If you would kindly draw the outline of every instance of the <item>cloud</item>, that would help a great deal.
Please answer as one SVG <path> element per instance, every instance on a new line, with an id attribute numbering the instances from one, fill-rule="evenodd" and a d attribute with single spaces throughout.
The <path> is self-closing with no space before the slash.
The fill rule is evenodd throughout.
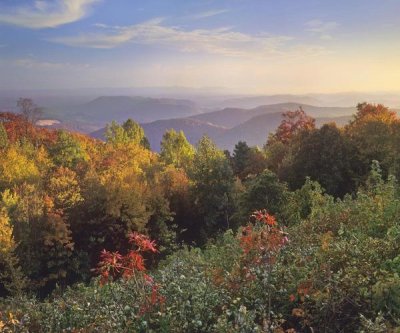
<path id="1" fill-rule="evenodd" d="M 196 19 L 200 19 L 207 18 L 219 15 L 224 13 L 229 12 L 229 9 L 214 9 L 216 10 L 211 10 L 207 11 L 197 14 L 191 15 L 190 18 Z"/>
<path id="2" fill-rule="evenodd" d="M 314 19 L 309 21 L 305 23 L 306 29 L 306 31 L 313 33 L 317 35 L 323 40 L 328 40 L 332 39 L 332 37 L 330 33 L 335 30 L 339 27 L 338 23 L 334 21 L 324 22 L 318 19 Z"/>
<path id="3" fill-rule="evenodd" d="M 307 28 L 306 30 L 312 32 L 324 33 L 325 32 L 331 31 L 337 28 L 339 25 L 338 23 L 334 21 L 324 22 L 320 20 L 316 19 L 317 20 L 312 20 L 305 23 L 307 24 L 305 24 Z"/>
<path id="4" fill-rule="evenodd" d="M 92 5 L 100 0 L 57 0 L 53 1 L 45 0 L 37 0 L 30 6 L 21 6 L 13 8 L 0 8 L 0 24 L 14 25 L 33 29 L 52 28 L 79 20 L 86 16 Z"/>
<path id="5" fill-rule="evenodd" d="M 87 68 L 90 66 L 87 64 L 78 64 L 64 63 L 54 62 L 42 61 L 31 58 L 21 58 L 13 61 L 12 63 L 14 66 L 32 69 L 42 69 L 40 70 L 47 69 L 53 70 L 56 69 L 70 69 Z"/>
<path id="6" fill-rule="evenodd" d="M 330 35 L 328 34 L 321 34 L 320 37 L 321 40 L 330 40 L 334 38 Z"/>
<path id="7" fill-rule="evenodd" d="M 144 45 L 157 45 L 175 49 L 184 52 L 202 52 L 235 56 L 247 55 L 255 52 L 267 54 L 274 54 L 278 53 L 279 48 L 292 39 L 291 37 L 282 35 L 256 34 L 247 34 L 235 31 L 230 27 L 224 27 L 216 29 L 203 29 L 185 30 L 179 27 L 163 25 L 163 18 L 155 18 L 155 19 L 135 25 L 127 26 L 109 26 L 102 24 L 97 24 L 96 27 L 101 30 L 94 33 L 83 34 L 75 36 L 60 37 L 49 39 L 51 41 L 64 44 L 69 46 L 80 47 L 110 49 L 129 42 Z"/>

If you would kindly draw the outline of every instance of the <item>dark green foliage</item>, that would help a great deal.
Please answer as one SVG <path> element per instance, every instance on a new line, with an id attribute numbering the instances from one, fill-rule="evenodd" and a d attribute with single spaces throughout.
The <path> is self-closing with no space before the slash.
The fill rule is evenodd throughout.
<path id="1" fill-rule="evenodd" d="M 236 144 L 231 161 L 234 174 L 242 180 L 243 180 L 250 175 L 256 175 L 263 171 L 266 167 L 266 160 L 264 155 L 258 148 L 254 147 L 249 147 L 246 142 L 241 141 Z"/>
<path id="2" fill-rule="evenodd" d="M 357 159 L 357 149 L 350 140 L 346 138 L 340 130 L 333 124 L 321 126 L 322 128 L 307 132 L 300 136 L 296 145 L 292 147 L 293 152 L 291 158 L 286 160 L 280 171 L 280 175 L 282 179 L 288 182 L 293 189 L 300 188 L 304 183 L 307 176 L 320 183 L 325 190 L 336 197 L 342 197 L 344 194 L 354 192 L 356 187 L 356 177 L 359 173 L 357 169 L 360 167 L 360 163 Z"/>
<path id="3" fill-rule="evenodd" d="M 265 209 L 271 214 L 283 217 L 289 194 L 286 184 L 280 182 L 276 174 L 266 169 L 260 174 L 254 178 L 247 181 L 245 185 L 246 188 L 239 198 L 239 210 L 237 220 L 246 221 L 246 217 L 256 210 Z"/>
<path id="4" fill-rule="evenodd" d="M 194 204 L 193 207 L 198 213 L 198 219 L 192 227 L 194 233 L 199 232 L 201 241 L 203 241 L 217 232 L 229 228 L 230 221 L 233 211 L 233 198 L 234 182 L 233 173 L 228 160 L 222 151 L 221 152 L 208 137 L 203 137 L 198 143 L 196 152 L 194 157 L 193 166 L 190 172 L 190 177 L 193 181 L 192 194 Z"/>

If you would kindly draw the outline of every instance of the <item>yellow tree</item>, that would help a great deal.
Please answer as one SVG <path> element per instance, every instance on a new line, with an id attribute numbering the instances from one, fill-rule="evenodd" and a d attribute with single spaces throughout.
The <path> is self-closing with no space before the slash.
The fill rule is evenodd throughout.
<path id="1" fill-rule="evenodd" d="M 14 145 L 7 148 L 5 152 L 0 155 L 0 188 L 10 188 L 16 185 L 22 184 L 24 182 L 33 182 L 39 179 L 40 175 L 37 167 L 34 162 L 27 156 L 20 147 Z"/>
<path id="2" fill-rule="evenodd" d="M 6 208 L 0 206 L 0 281 L 0 295 L 6 291 L 12 294 L 20 294 L 25 287 L 27 282 L 19 266 L 18 260 L 14 253 L 16 245 L 13 236 L 13 230 Z"/>

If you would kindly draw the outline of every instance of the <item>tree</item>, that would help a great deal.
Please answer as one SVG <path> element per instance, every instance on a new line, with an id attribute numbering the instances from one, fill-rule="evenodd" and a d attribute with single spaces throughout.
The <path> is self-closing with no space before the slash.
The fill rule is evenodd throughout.
<path id="1" fill-rule="evenodd" d="M 288 197 L 288 192 L 286 184 L 280 182 L 276 174 L 267 169 L 253 179 L 249 180 L 246 185 L 246 189 L 239 198 L 239 211 L 236 218 L 240 221 L 245 221 L 245 217 L 249 215 L 256 210 L 265 209 L 272 214 L 282 217 Z"/>
<path id="2" fill-rule="evenodd" d="M 106 129 L 105 136 L 107 143 L 115 144 L 119 143 L 123 143 L 126 141 L 125 132 L 122 126 L 117 123 L 118 122 L 112 121 L 111 124 L 107 124 Z"/>
<path id="3" fill-rule="evenodd" d="M 149 148 L 149 143 L 145 135 L 143 128 L 137 123 L 131 119 L 128 119 L 128 120 L 124 122 L 122 126 L 125 132 L 127 137 L 130 142 L 134 142 L 139 144 L 146 148 Z"/>
<path id="4" fill-rule="evenodd" d="M 3 149 L 7 147 L 9 142 L 8 140 L 8 136 L 6 131 L 4 127 L 2 122 L 0 122 L 0 149 Z"/>
<path id="5" fill-rule="evenodd" d="M 359 172 L 360 163 L 357 157 L 357 149 L 334 124 L 327 124 L 318 129 L 316 129 L 301 137 L 296 149 L 291 159 L 287 160 L 280 170 L 280 176 L 283 180 L 287 181 L 292 189 L 296 189 L 300 188 L 308 177 L 317 182 L 325 189 L 327 193 L 337 197 L 342 197 L 344 194 L 354 192 L 358 181 L 357 176 Z"/>
<path id="6" fill-rule="evenodd" d="M 282 163 L 290 154 L 292 150 L 291 147 L 295 144 L 297 139 L 303 134 L 315 129 L 315 119 L 307 115 L 301 107 L 295 111 L 289 111 L 283 114 L 283 119 L 281 123 L 274 134 L 270 134 L 267 142 L 264 147 L 267 159 L 266 163 L 269 169 L 279 174 Z"/>
<path id="7" fill-rule="evenodd" d="M 60 130 L 58 133 L 58 137 L 56 142 L 50 149 L 51 154 L 54 161 L 56 165 L 61 166 L 67 167 L 72 169 L 76 167 L 78 163 L 86 161 L 89 158 L 83 147 L 79 139 L 72 134 L 64 130 Z"/>
<path id="8" fill-rule="evenodd" d="M 40 179 L 40 174 L 38 169 L 34 161 L 25 153 L 21 147 L 13 145 L 10 145 L 5 151 L 0 154 L 0 189 L 10 188 L 14 186 L 19 185 L 25 182 L 33 183 Z"/>
<path id="9" fill-rule="evenodd" d="M 73 252 L 73 243 L 69 226 L 62 215 L 54 209 L 54 204 L 51 198 L 34 185 L 23 184 L 10 191 L 5 191 L 2 196 L 2 204 L 7 210 L 13 226 L 13 236 L 15 240 L 16 246 L 14 251 L 18 258 L 24 273 L 31 281 L 31 288 L 40 291 L 48 292 L 52 290 L 56 283 L 65 283 L 71 264 L 70 258 Z"/>
<path id="10" fill-rule="evenodd" d="M 190 241 L 190 229 L 192 222 L 195 218 L 195 210 L 193 209 L 193 205 L 190 194 L 190 180 L 184 169 L 177 169 L 172 165 L 168 165 L 163 171 L 161 175 L 160 184 L 165 197 L 168 201 L 169 208 L 173 215 L 173 223 L 177 226 L 178 236 L 180 236 L 182 240 Z M 185 235 L 189 233 L 189 236 Z"/>
<path id="11" fill-rule="evenodd" d="M 5 295 L 7 292 L 11 294 L 20 296 L 27 282 L 20 268 L 18 259 L 14 252 L 16 247 L 13 235 L 13 229 L 6 209 L 0 201 L 0 297 Z"/>
<path id="12" fill-rule="evenodd" d="M 256 175 L 263 171 L 266 167 L 266 160 L 264 154 L 256 147 L 249 147 L 246 142 L 239 141 L 235 146 L 231 160 L 234 173 L 239 179 L 244 180 L 247 176 L 252 175 Z"/>
<path id="13" fill-rule="evenodd" d="M 184 131 L 177 132 L 173 129 L 172 129 L 165 132 L 162 139 L 161 144 L 161 151 L 160 155 L 162 160 L 167 164 L 171 164 L 178 168 L 183 168 L 187 169 L 192 163 L 195 151 L 193 146 L 188 142 L 183 132 Z"/>
<path id="14" fill-rule="evenodd" d="M 310 130 L 315 128 L 315 119 L 307 115 L 304 111 L 300 105 L 299 110 L 293 111 L 288 111 L 283 114 L 283 119 L 272 138 L 274 140 L 280 141 L 284 143 L 288 143 L 292 138 L 300 132 Z"/>
<path id="15" fill-rule="evenodd" d="M 20 141 L 24 138 L 31 141 L 35 145 L 42 143 L 50 144 L 54 142 L 55 136 L 55 131 L 37 127 L 26 119 L 26 117 L 22 114 L 18 114 L 7 112 L 0 112 L 0 122 L 4 127 L 6 131 L 9 143 L 14 143 Z"/>
<path id="16" fill-rule="evenodd" d="M 245 175 L 244 174 L 244 170 L 246 169 L 251 152 L 251 150 L 247 143 L 243 141 L 239 141 L 235 146 L 234 150 L 233 151 L 232 160 L 233 170 L 236 176 L 237 175 L 240 179 L 244 179 Z"/>
<path id="17" fill-rule="evenodd" d="M 42 113 L 42 109 L 37 106 L 38 105 L 34 104 L 33 100 L 28 98 L 20 98 L 17 102 L 17 106 L 20 110 L 26 121 L 32 123 L 30 124 L 35 124 L 36 122 L 40 117 Z"/>
<path id="18" fill-rule="evenodd" d="M 83 199 L 81 195 L 80 188 L 77 177 L 75 172 L 67 168 L 61 167 L 56 169 L 52 176 L 50 177 L 48 185 L 48 193 L 54 200 L 54 205 L 57 210 L 61 210 L 62 212 L 66 212 L 71 209 L 82 201 Z"/>
<path id="19" fill-rule="evenodd" d="M 230 221 L 233 211 L 233 203 L 232 194 L 234 186 L 233 172 L 227 159 L 223 152 L 219 150 L 209 137 L 205 136 L 198 143 L 190 175 L 193 182 L 192 191 L 193 200 L 200 217 L 199 224 L 193 227 L 198 230 L 203 241 L 218 231 L 226 229 L 230 227 Z"/>
<path id="20" fill-rule="evenodd" d="M 114 121 L 110 122 L 112 123 L 108 125 L 107 124 L 105 137 L 107 142 L 116 145 L 131 143 L 141 145 L 147 149 L 150 148 L 148 140 L 145 136 L 143 128 L 137 123 L 131 119 L 129 119 L 120 125 Z"/>
<path id="21" fill-rule="evenodd" d="M 80 194 L 83 199 L 73 210 L 69 218 L 77 250 L 86 253 L 92 266 L 98 259 L 98 253 L 105 247 L 111 250 L 123 251 L 127 245 L 127 234 L 131 231 L 145 233 L 150 232 L 148 225 L 149 219 L 153 217 L 156 222 L 160 222 L 159 216 L 164 214 L 164 207 L 160 208 L 162 201 L 157 202 L 157 207 L 151 202 L 153 195 L 157 193 L 157 187 L 152 180 L 152 177 L 157 178 L 162 167 L 159 162 L 156 154 L 138 144 L 129 144 L 125 145 L 103 145 L 100 159 L 94 167 L 85 176 L 80 184 Z"/>
<path id="22" fill-rule="evenodd" d="M 400 179 L 400 122 L 398 121 L 391 125 L 392 134 L 391 137 L 391 145 L 390 154 L 388 159 L 389 169 L 389 173 L 395 176 L 397 178 L 395 179 Z"/>
<path id="23" fill-rule="evenodd" d="M 357 106 L 357 112 L 353 120 L 345 128 L 345 132 L 352 143 L 357 147 L 359 158 L 361 162 L 362 168 L 359 173 L 361 179 L 365 180 L 369 171 L 369 168 L 373 160 L 379 161 L 385 176 L 387 176 L 390 169 L 395 169 L 395 162 L 396 158 L 393 153 L 397 151 L 396 136 L 396 131 L 398 128 L 399 121 L 396 116 L 396 113 L 392 111 L 380 104 L 379 105 L 363 103 Z"/>
<path id="24" fill-rule="evenodd" d="M 357 105 L 357 112 L 355 116 L 354 115 L 354 120 L 350 124 L 351 126 L 355 126 L 359 125 L 364 122 L 373 121 L 379 121 L 388 124 L 392 123 L 397 120 L 396 112 L 390 110 L 382 104 L 372 104 L 364 102 Z"/>
<path id="25" fill-rule="evenodd" d="M 40 265 L 37 269 L 37 273 L 33 277 L 39 282 L 39 286 L 44 287 L 46 292 L 51 291 L 57 285 L 65 286 L 71 266 L 71 259 L 74 248 L 74 243 L 72 239 L 70 227 L 63 216 L 54 210 L 54 203 L 50 197 L 44 195 L 43 202 L 42 214 L 37 223 L 40 228 L 39 241 L 36 245 L 36 251 Z"/>

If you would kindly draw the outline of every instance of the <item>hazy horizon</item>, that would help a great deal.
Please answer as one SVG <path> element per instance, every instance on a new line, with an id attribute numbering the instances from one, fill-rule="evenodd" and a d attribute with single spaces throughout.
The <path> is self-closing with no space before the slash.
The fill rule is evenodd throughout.
<path id="1" fill-rule="evenodd" d="M 356 0 L 343 2 L 310 0 L 258 1 L 168 1 L 154 0 L 143 2 L 134 2 L 126 0 L 42 0 L 38 1 L 16 0 L 4 0 L 0 6 L 0 90 L 24 90 L 113 89 L 124 87 L 131 89 L 163 87 L 193 89 L 220 89 L 237 95 L 334 93 L 354 92 L 399 92 L 400 69 L 398 65 L 400 24 L 397 15 L 400 9 L 400 2 L 393 0 L 383 2 Z"/>

